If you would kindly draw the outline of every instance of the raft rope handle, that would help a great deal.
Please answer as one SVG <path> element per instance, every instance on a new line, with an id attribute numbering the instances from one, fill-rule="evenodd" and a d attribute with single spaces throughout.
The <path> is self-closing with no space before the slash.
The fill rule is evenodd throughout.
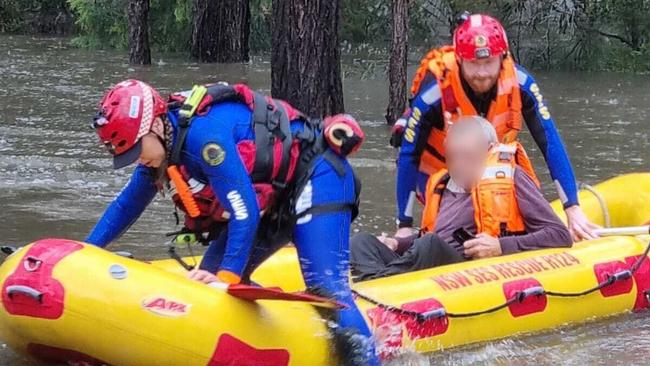
<path id="1" fill-rule="evenodd" d="M 182 266 L 185 270 L 190 271 L 198 267 L 197 261 L 192 249 L 193 242 L 197 242 L 196 234 L 194 233 L 187 232 L 184 230 L 180 230 L 182 231 L 167 233 L 166 236 L 173 238 L 167 242 L 168 248 L 168 254 L 170 258 L 174 260 Z M 183 260 L 183 259 L 176 251 L 176 247 L 182 244 L 186 244 L 193 262 L 193 264 L 189 264 Z"/>
<path id="2" fill-rule="evenodd" d="M 191 271 L 196 268 L 196 265 L 191 265 L 185 262 L 183 259 L 176 251 L 174 244 L 171 244 L 168 249 L 168 254 L 170 258 L 174 260 L 182 266 L 185 270 L 190 271 Z"/>
<path id="3" fill-rule="evenodd" d="M 611 227 L 611 219 L 607 205 L 602 195 L 592 186 L 586 183 L 580 183 L 579 188 L 583 190 L 587 191 L 593 194 L 597 200 L 600 206 L 603 215 L 606 229 Z"/>
<path id="4" fill-rule="evenodd" d="M 400 307 L 382 303 L 353 289 L 351 290 L 354 295 L 372 304 L 391 312 L 414 317 L 417 321 L 422 322 L 431 319 L 448 317 L 449 318 L 464 318 L 477 316 L 492 313 L 500 310 L 518 302 L 521 303 L 528 297 L 545 295 L 551 297 L 562 297 L 567 298 L 584 296 L 621 281 L 631 278 L 647 258 L 650 251 L 650 241 L 644 252 L 629 269 L 620 271 L 610 275 L 596 286 L 583 291 L 563 293 L 564 292 L 546 291 L 540 286 L 532 287 L 525 290 L 516 292 L 512 297 L 501 304 L 481 311 L 462 313 L 455 313 L 447 312 L 444 307 L 424 312 L 413 311 L 404 309 Z M 650 304 L 650 290 L 644 292 L 647 300 Z"/>
<path id="5" fill-rule="evenodd" d="M 447 312 L 444 308 L 440 308 L 429 311 L 423 313 L 415 311 L 407 310 L 397 307 L 381 303 L 360 293 L 355 290 L 351 290 L 355 295 L 362 299 L 386 310 L 404 315 L 411 316 L 420 322 L 423 322 L 430 319 L 449 317 L 450 318 L 466 318 L 495 312 L 507 307 L 517 302 L 522 302 L 527 298 L 535 295 L 539 296 L 544 294 L 543 288 L 539 287 L 533 287 L 522 291 L 516 292 L 513 297 L 512 297 L 502 304 L 483 310 L 474 312 L 462 313 L 455 313 Z"/>

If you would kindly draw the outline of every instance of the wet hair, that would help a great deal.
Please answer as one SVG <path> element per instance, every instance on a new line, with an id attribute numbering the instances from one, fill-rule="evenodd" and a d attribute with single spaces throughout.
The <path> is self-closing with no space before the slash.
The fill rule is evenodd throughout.
<path id="1" fill-rule="evenodd" d="M 489 145 L 492 145 L 498 143 L 498 139 L 496 131 L 493 125 L 483 117 L 477 116 L 462 116 L 448 128 L 447 140 L 448 139 L 455 135 L 464 135 L 468 133 L 475 133 L 479 132 L 486 140 Z"/>

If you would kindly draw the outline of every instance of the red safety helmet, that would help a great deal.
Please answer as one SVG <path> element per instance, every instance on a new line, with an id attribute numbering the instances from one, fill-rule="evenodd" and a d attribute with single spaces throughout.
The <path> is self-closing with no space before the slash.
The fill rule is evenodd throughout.
<path id="1" fill-rule="evenodd" d="M 97 113 L 93 122 L 93 126 L 102 142 L 114 156 L 114 168 L 118 169 L 126 166 L 136 161 L 139 157 L 142 149 L 141 138 L 150 132 L 154 119 L 167 112 L 167 103 L 162 99 L 157 91 L 149 85 L 141 81 L 131 79 L 119 83 L 106 92 L 99 105 Z"/>
<path id="2" fill-rule="evenodd" d="M 453 36 L 453 43 L 457 57 L 466 60 L 473 60 L 502 55 L 508 51 L 508 42 L 506 33 L 503 27 L 499 21 L 487 15 L 478 14 L 474 14 L 457 27 Z"/>

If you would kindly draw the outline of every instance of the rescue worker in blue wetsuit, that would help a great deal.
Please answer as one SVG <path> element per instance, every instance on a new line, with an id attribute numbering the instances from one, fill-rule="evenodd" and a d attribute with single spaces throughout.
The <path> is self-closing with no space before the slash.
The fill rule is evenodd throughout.
<path id="1" fill-rule="evenodd" d="M 514 62 L 509 53 L 506 34 L 501 24 L 494 18 L 478 14 L 473 15 L 465 14 L 454 34 L 454 45 L 432 50 L 424 59 L 415 75 L 411 91 L 413 96 L 409 110 L 395 125 L 391 139 L 393 146 L 400 147 L 399 153 L 396 191 L 398 229 L 396 237 L 406 237 L 412 235 L 413 216 L 412 211 L 416 197 L 421 199 L 428 177 L 445 166 L 444 148 L 443 144 L 448 126 L 461 115 L 480 115 L 492 123 L 497 132 L 500 142 L 509 143 L 516 141 L 524 121 L 545 159 L 564 206 L 569 228 L 574 240 L 591 239 L 597 236 L 594 230 L 597 226 L 588 221 L 579 205 L 575 178 L 568 156 L 537 83 L 529 73 Z"/>
<path id="2" fill-rule="evenodd" d="M 348 305 L 333 316 L 339 325 L 332 329 L 345 365 L 379 365 L 370 332 L 352 297 L 348 281 L 349 230 L 358 206 L 359 183 L 345 157 L 356 150 L 363 140 L 363 133 L 354 119 L 347 115 L 329 117 L 322 121 L 308 119 L 285 102 L 265 97 L 242 84 L 228 85 L 197 86 L 189 93 L 172 95 L 169 106 L 152 87 L 138 80 L 128 80 L 115 85 L 103 98 L 93 124 L 101 140 L 113 154 L 115 169 L 139 162 L 129 182 L 108 208 L 87 238 L 86 242 L 103 247 L 116 239 L 134 223 L 157 193 L 167 185 L 178 208 L 185 211 L 187 229 L 208 236 L 209 246 L 200 267 L 190 273 L 190 278 L 206 283 L 217 282 L 233 284 L 247 281 L 252 271 L 275 251 L 292 240 L 296 246 L 305 282 L 309 289 Z"/>

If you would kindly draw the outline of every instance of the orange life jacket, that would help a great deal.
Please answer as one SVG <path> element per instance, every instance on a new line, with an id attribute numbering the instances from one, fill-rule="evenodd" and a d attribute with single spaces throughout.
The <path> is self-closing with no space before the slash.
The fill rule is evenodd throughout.
<path id="1" fill-rule="evenodd" d="M 511 235 L 525 232 L 525 225 L 517 203 L 516 196 L 514 174 L 516 168 L 522 169 L 535 183 L 539 188 L 539 182 L 533 170 L 530 161 L 522 147 L 518 142 L 507 144 L 501 144 L 493 148 L 489 156 L 482 176 L 480 180 L 471 192 L 474 209 L 474 217 L 478 233 L 484 232 L 495 237 Z M 421 228 L 422 232 L 434 232 L 443 192 L 450 178 L 446 169 L 442 169 L 429 178 L 426 189 L 426 202 L 422 217 Z"/>
<path id="2" fill-rule="evenodd" d="M 423 60 L 415 76 L 411 89 L 412 94 L 417 93 L 421 83 L 427 72 L 431 72 L 436 78 L 441 94 L 443 116 L 445 121 L 443 129 L 432 129 L 428 138 L 427 143 L 421 155 L 419 170 L 428 174 L 432 174 L 446 166 L 444 157 L 445 153 L 443 145 L 448 126 L 463 115 L 479 115 L 466 94 L 462 86 L 460 69 L 452 46 L 444 46 L 444 47 L 430 51 Z M 497 95 L 490 105 L 486 118 L 495 128 L 500 142 L 507 143 L 515 141 L 522 125 L 521 104 L 521 98 L 515 63 L 509 53 L 503 60 L 500 74 L 497 83 Z"/>

